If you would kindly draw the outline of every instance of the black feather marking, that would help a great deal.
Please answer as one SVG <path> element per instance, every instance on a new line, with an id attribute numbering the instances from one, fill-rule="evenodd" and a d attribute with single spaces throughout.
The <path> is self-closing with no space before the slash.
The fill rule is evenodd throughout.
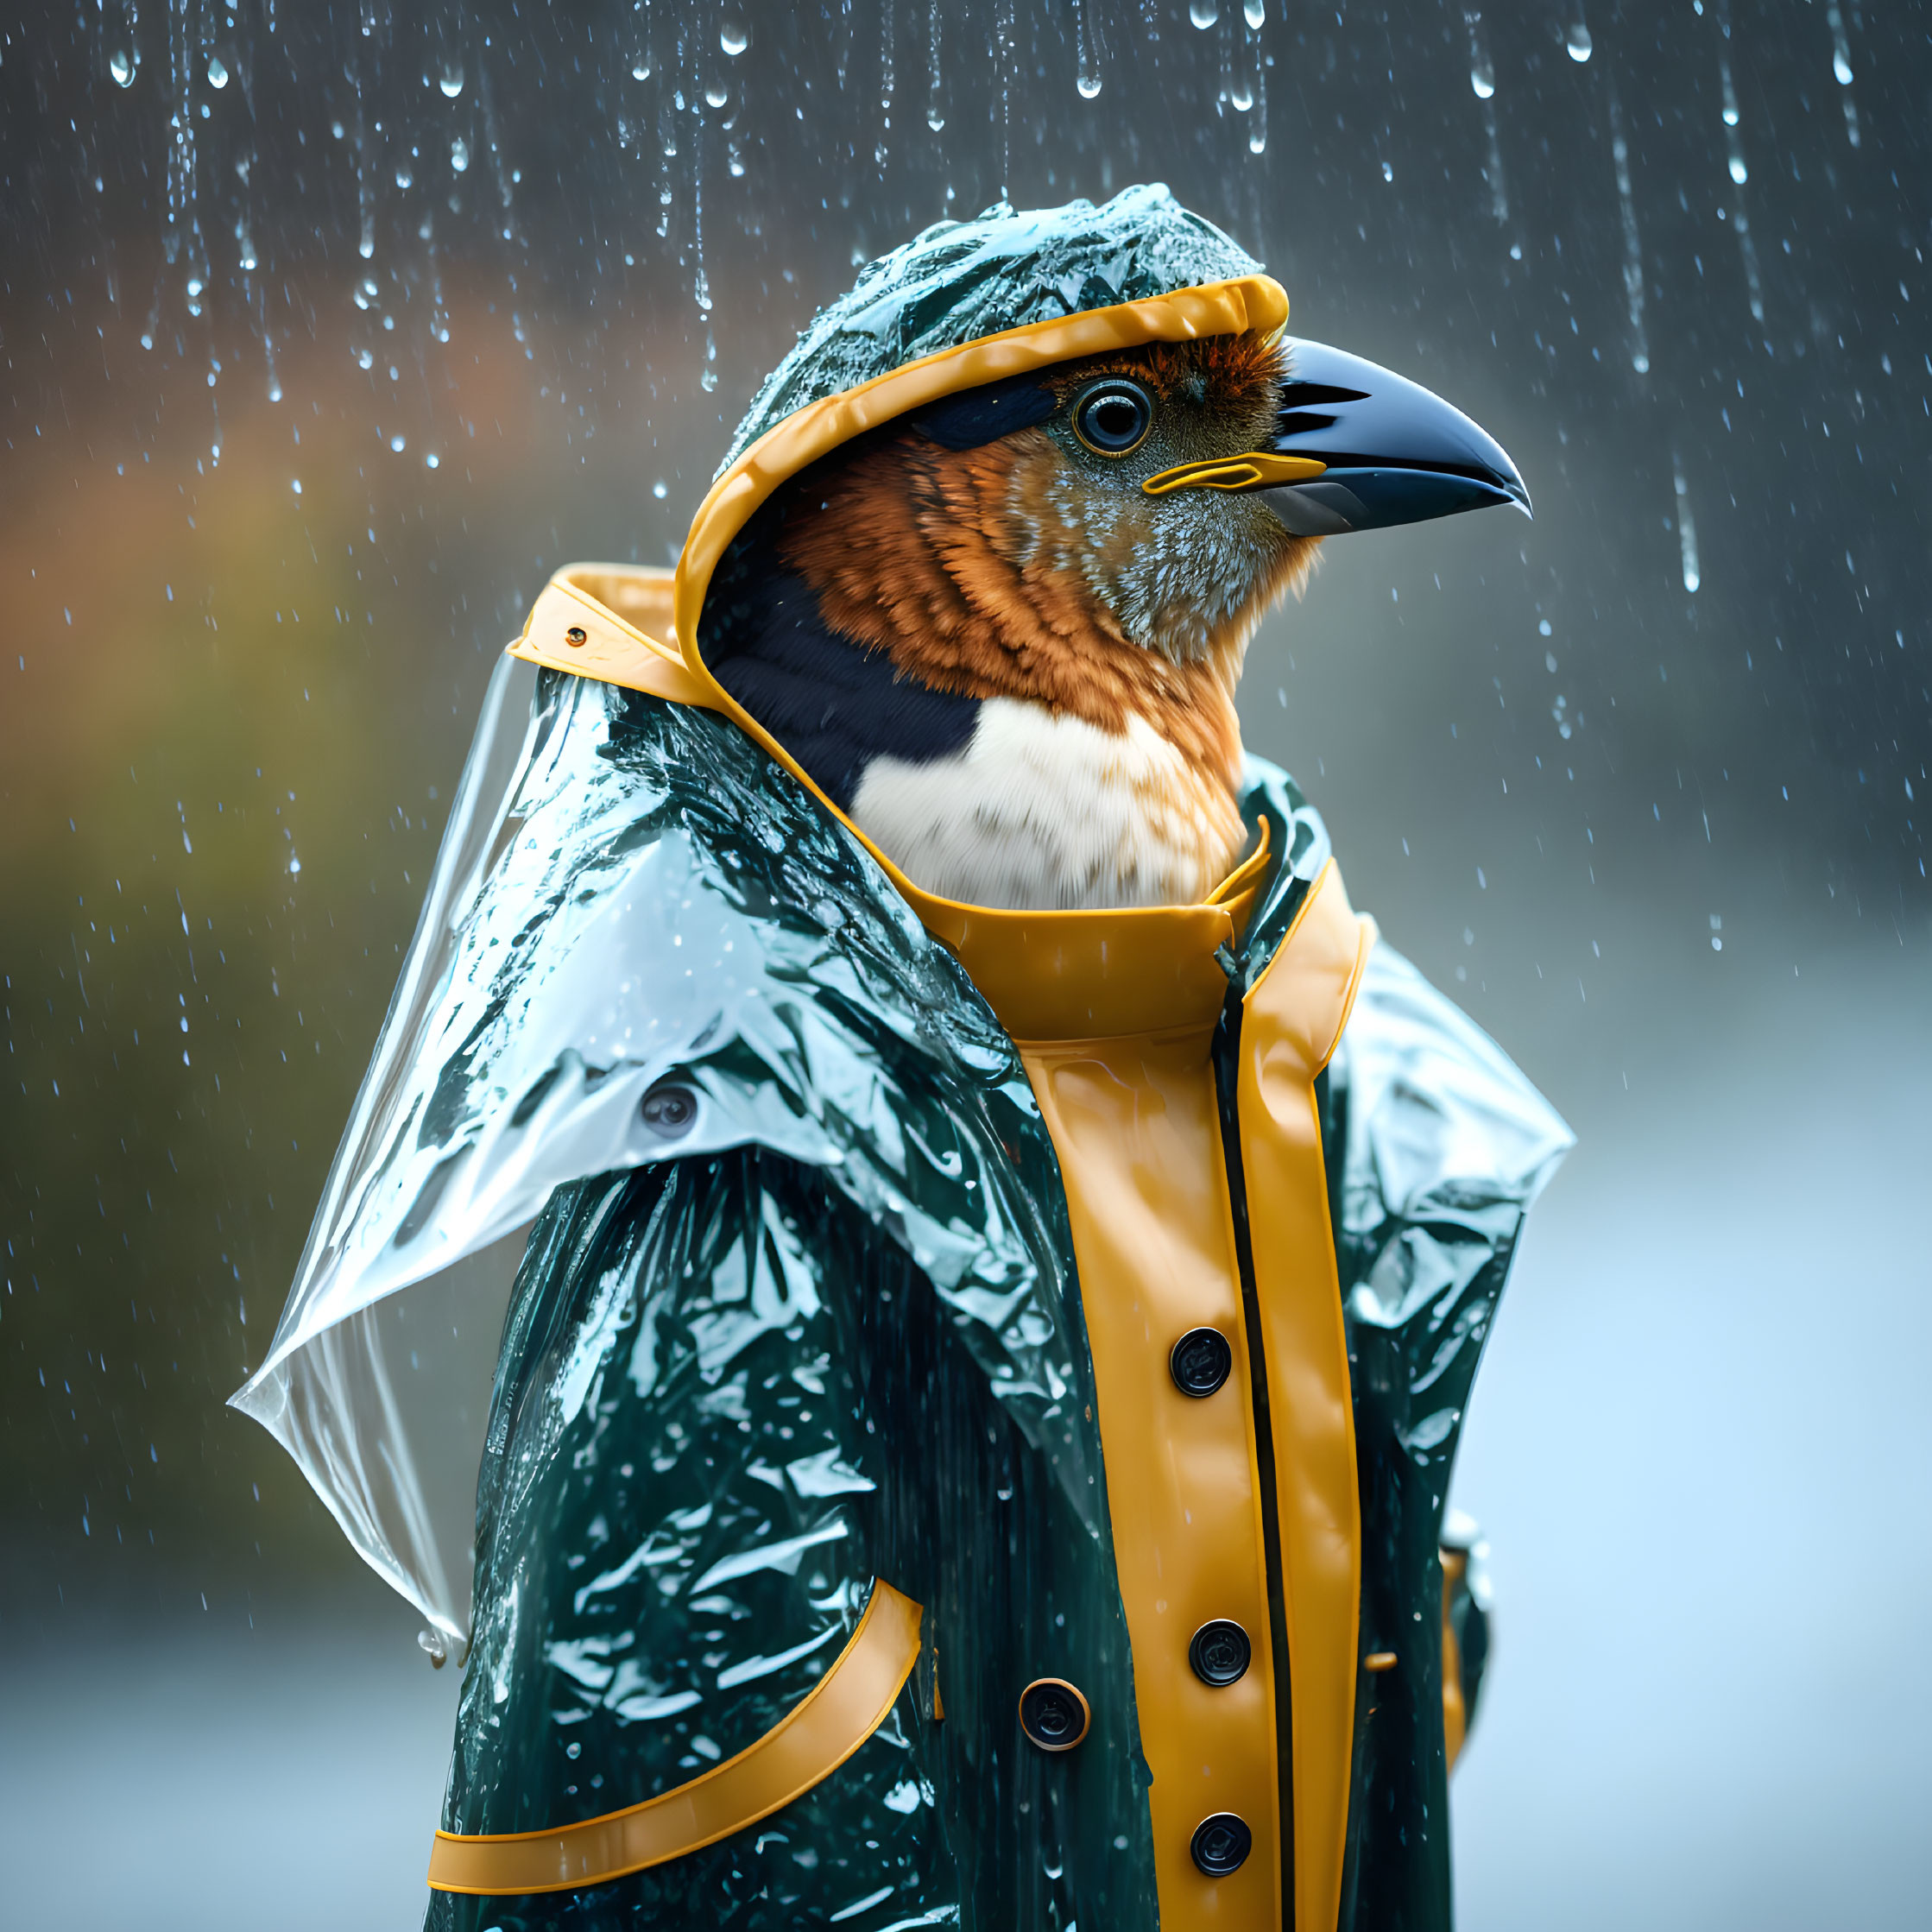
<path id="1" fill-rule="evenodd" d="M 1059 407 L 1058 397 L 1029 376 L 981 386 L 944 399 L 909 417 L 913 427 L 928 439 L 955 452 L 975 449 L 1046 420 Z"/>
<path id="2" fill-rule="evenodd" d="M 849 811 L 869 761 L 881 754 L 920 763 L 963 752 L 973 735 L 980 706 L 973 698 L 938 691 L 897 669 L 884 653 L 869 651 L 825 624 L 811 588 L 795 575 L 743 573 L 735 586 L 727 644 L 706 660 L 721 684 L 777 739 L 840 809 Z"/>

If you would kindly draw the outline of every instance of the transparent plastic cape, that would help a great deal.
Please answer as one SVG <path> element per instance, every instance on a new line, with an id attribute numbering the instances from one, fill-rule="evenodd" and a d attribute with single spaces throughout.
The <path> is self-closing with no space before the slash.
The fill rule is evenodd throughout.
<path id="1" fill-rule="evenodd" d="M 494 678 L 414 938 L 268 1358 L 232 1402 L 281 1440 L 369 1563 L 459 1645 L 467 1632 L 475 1482 L 489 1399 L 489 1360 L 457 1367 L 442 1323 L 496 1336 L 523 1230 L 559 1184 L 602 1173 L 754 1143 L 828 1170 L 843 1191 L 906 1250 L 949 1306 L 974 1358 L 1095 1534 L 1105 1511 L 1090 1445 L 1064 1404 L 1084 1348 L 1070 1292 L 1057 1170 L 1017 1054 L 956 960 L 927 935 L 863 848 L 736 729 L 709 713 L 504 659 Z"/>

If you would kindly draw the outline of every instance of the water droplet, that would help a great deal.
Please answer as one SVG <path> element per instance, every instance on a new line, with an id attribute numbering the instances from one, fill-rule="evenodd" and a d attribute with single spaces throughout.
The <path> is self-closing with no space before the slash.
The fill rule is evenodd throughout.
<path id="1" fill-rule="evenodd" d="M 942 130 L 945 125 L 945 117 L 936 105 L 929 106 L 926 116 L 927 125 L 931 130 L 936 133 Z"/>
<path id="2" fill-rule="evenodd" d="M 207 78 L 211 85 L 218 91 L 224 88 L 230 78 L 229 72 L 218 55 L 211 55 L 206 69 Z"/>
<path id="3" fill-rule="evenodd" d="M 1472 89 L 1477 98 L 1487 100 L 1493 96 L 1495 90 L 1493 71 L 1486 65 L 1479 66 L 1472 66 L 1470 78 Z"/>
<path id="4" fill-rule="evenodd" d="M 427 452 L 425 458 L 426 466 L 429 469 L 433 470 L 439 467 L 440 459 L 439 455 L 434 452 Z"/>
<path id="5" fill-rule="evenodd" d="M 139 61 L 128 48 L 117 47 L 110 54 L 109 65 L 111 77 L 119 86 L 126 89 L 133 85 Z"/>
<path id="6" fill-rule="evenodd" d="M 459 63 L 446 63 L 443 68 L 439 83 L 440 90 L 446 98 L 455 99 L 461 94 L 464 83 L 464 69 Z"/>
<path id="7" fill-rule="evenodd" d="M 291 875 L 299 875 L 301 870 L 301 863 L 298 856 L 291 855 L 288 865 L 288 871 Z"/>
<path id="8" fill-rule="evenodd" d="M 708 83 L 704 90 L 704 98 L 707 104 L 714 108 L 720 108 L 725 105 L 729 98 L 728 91 L 723 80 L 714 80 Z"/>
<path id="9" fill-rule="evenodd" d="M 720 45 L 723 51 L 728 57 L 736 58 L 744 52 L 748 43 L 748 31 L 742 20 L 734 17 L 727 17 L 720 27 Z"/>
<path id="10" fill-rule="evenodd" d="M 667 485 L 661 478 L 653 483 L 652 490 L 653 496 L 656 499 L 664 500 L 667 495 Z"/>
<path id="11" fill-rule="evenodd" d="M 367 347 L 357 351 L 356 358 L 359 366 L 365 370 L 370 368 L 373 363 L 373 354 Z"/>
<path id="12" fill-rule="evenodd" d="M 1098 97 L 1102 89 L 1102 79 L 1097 74 L 1081 73 L 1076 79 L 1076 89 L 1083 98 L 1090 100 Z"/>
<path id="13" fill-rule="evenodd" d="M 1640 350 L 1632 355 L 1632 368 L 1638 374 L 1647 374 L 1651 366 L 1648 354 Z"/>
<path id="14" fill-rule="evenodd" d="M 1836 52 L 1834 58 L 1834 72 L 1839 85 L 1850 85 L 1853 79 L 1853 73 L 1847 55 L 1842 52 Z"/>
<path id="15" fill-rule="evenodd" d="M 1729 171 L 1731 177 L 1735 183 L 1742 185 L 1748 180 L 1748 170 L 1746 163 L 1741 155 L 1733 155 L 1729 161 Z"/>
<path id="16" fill-rule="evenodd" d="M 396 434 L 390 439 L 389 445 L 392 451 L 400 454 L 406 447 L 406 437 L 401 434 Z"/>
<path id="17" fill-rule="evenodd" d="M 1727 127 L 1736 127 L 1739 121 L 1739 110 L 1733 105 L 1727 105 L 1722 111 L 1723 123 Z"/>
<path id="18" fill-rule="evenodd" d="M 292 480 L 292 491 L 298 496 L 302 495 L 302 483 L 299 478 Z"/>
<path id="19" fill-rule="evenodd" d="M 641 57 L 632 63 L 631 77 L 635 80 L 641 81 L 648 78 L 652 70 L 647 60 Z"/>
<path id="20" fill-rule="evenodd" d="M 1579 20 L 1569 29 L 1566 38 L 1567 51 L 1573 60 L 1580 64 L 1588 63 L 1594 48 L 1588 26 Z"/>
<path id="21" fill-rule="evenodd" d="M 1190 0 L 1190 17 L 1195 28 L 1204 30 L 1215 25 L 1219 18 L 1218 0 Z"/>
<path id="22" fill-rule="evenodd" d="M 1385 161 L 1381 165 L 1381 170 L 1383 177 L 1386 182 L 1392 182 L 1393 177 L 1393 172 L 1392 164 Z"/>
<path id="23" fill-rule="evenodd" d="M 1260 31 L 1265 24 L 1266 15 L 1265 0 L 1244 0 L 1243 10 L 1245 22 L 1251 29 Z"/>
<path id="24" fill-rule="evenodd" d="M 466 142 L 461 136 L 452 139 L 451 148 L 451 165 L 453 172 L 460 174 L 467 170 L 470 164 L 470 151 Z"/>
<path id="25" fill-rule="evenodd" d="M 406 190 L 412 185 L 413 176 L 409 168 L 406 167 L 399 167 L 395 173 L 395 184 L 399 190 Z"/>

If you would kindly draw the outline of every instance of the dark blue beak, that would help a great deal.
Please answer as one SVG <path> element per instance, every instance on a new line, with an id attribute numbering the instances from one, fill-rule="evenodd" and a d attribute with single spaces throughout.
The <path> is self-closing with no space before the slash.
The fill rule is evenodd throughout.
<path id="1" fill-rule="evenodd" d="M 1530 515 L 1530 497 L 1516 467 L 1500 445 L 1468 417 L 1421 386 L 1362 358 L 1316 343 L 1291 339 L 1273 453 L 1323 465 L 1320 474 L 1257 489 L 1293 534 L 1324 536 L 1398 526 L 1507 502 Z"/>

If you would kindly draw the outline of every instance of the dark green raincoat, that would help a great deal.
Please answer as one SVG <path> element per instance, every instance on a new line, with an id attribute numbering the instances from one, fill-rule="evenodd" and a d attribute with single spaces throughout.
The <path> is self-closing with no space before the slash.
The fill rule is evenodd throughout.
<path id="1" fill-rule="evenodd" d="M 955 947 L 925 924 L 898 876 L 740 720 L 691 692 L 678 664 L 622 672 L 624 573 L 578 577 L 581 669 L 539 635 L 559 607 L 540 603 L 521 654 L 540 664 L 520 744 L 513 724 L 533 673 L 512 660 L 499 674 L 404 982 L 271 1359 L 241 1399 L 295 1449 L 360 1547 L 454 1636 L 461 1625 L 414 1483 L 377 1303 L 536 1215 L 509 1303 L 477 1481 L 472 1637 L 438 1858 L 519 1833 L 535 1847 L 660 1798 L 697 1847 L 575 1888 L 432 1893 L 430 1927 L 1135 1928 L 1193 1924 L 1212 1893 L 1163 1894 L 1137 1685 L 1102 1433 L 1159 1424 L 1102 1409 L 1089 1319 L 1062 1162 L 1027 1060 Z M 1252 1832 L 1279 1853 L 1272 1923 L 1306 1919 L 1311 1895 L 1342 1929 L 1449 1925 L 1445 1688 L 1458 1734 L 1485 1652 L 1481 1601 L 1458 1552 L 1445 1598 L 1442 1516 L 1461 1417 L 1525 1211 L 1569 1144 L 1561 1124 L 1493 1045 L 1365 927 L 1338 1039 L 1314 1080 L 1326 1271 L 1344 1336 L 1357 1594 L 1333 1880 L 1297 1884 L 1296 1844 L 1312 1843 L 1291 1745 L 1292 1576 L 1271 1544 L 1258 1655 L 1272 1666 L 1280 1774 Z M 1227 239 L 1152 189 L 1108 204 L 942 227 L 871 267 L 767 384 L 728 465 L 796 410 L 957 345 L 1256 272 Z M 1243 1056 L 1257 993 L 1332 874 L 1325 830 L 1283 773 L 1250 759 L 1242 809 L 1264 854 L 1214 963 L 1226 989 L 1201 1037 L 1221 1119 L 1215 1146 L 1252 1325 L 1265 1323 L 1272 1205 L 1246 1192 Z M 742 1828 L 705 1834 L 702 1807 L 838 1677 L 868 1609 L 892 1595 L 918 1607 L 912 1669 L 876 1724 Z M 1264 1487 L 1293 1434 L 1255 1343 L 1251 1439 Z M 1076 1748 L 1023 1701 L 1044 1682 L 1083 1705 Z"/>

